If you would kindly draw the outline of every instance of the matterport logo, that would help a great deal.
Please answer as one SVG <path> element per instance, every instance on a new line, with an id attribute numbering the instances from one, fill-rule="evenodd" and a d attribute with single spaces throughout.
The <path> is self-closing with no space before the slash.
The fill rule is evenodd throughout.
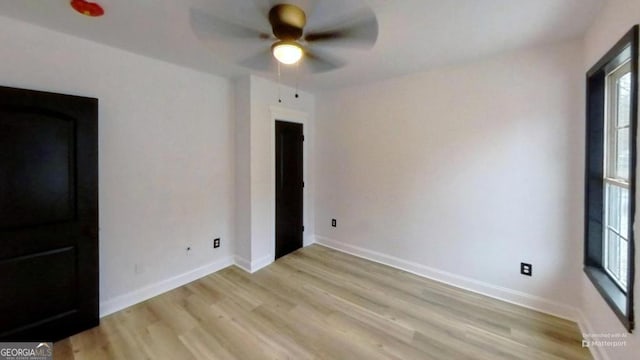
<path id="1" fill-rule="evenodd" d="M 52 348 L 53 344 L 49 342 L 0 342 L 0 360 L 53 360 L 53 350 Z"/>
<path id="2" fill-rule="evenodd" d="M 620 347 L 624 347 L 628 344 L 626 343 L 627 333 L 602 333 L 600 334 L 583 334 L 582 347 L 590 348 L 591 347 L 606 347 L 611 348 Z"/>

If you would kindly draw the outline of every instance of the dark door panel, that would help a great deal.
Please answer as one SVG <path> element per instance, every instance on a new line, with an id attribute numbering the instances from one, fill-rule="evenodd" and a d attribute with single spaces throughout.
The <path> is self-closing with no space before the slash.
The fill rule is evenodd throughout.
<path id="1" fill-rule="evenodd" d="M 276 251 L 276 259 L 302 247 L 303 243 L 303 128 L 302 124 L 280 121 L 276 121 Z"/>
<path id="2" fill-rule="evenodd" d="M 17 303 L 21 304 L 19 310 L 3 313 L 3 325 L 9 328 L 18 328 L 26 324 L 32 324 L 51 316 L 75 310 L 76 294 L 75 284 L 76 276 L 76 255 L 74 246 L 57 249 L 0 261 L 0 283 L 13 285 L 5 288 L 0 301 L 0 308 L 6 309 Z M 46 302 L 42 300 L 46 298 Z"/>
<path id="3" fill-rule="evenodd" d="M 0 315 L 0 341 L 55 341 L 98 324 L 98 127 L 97 99 L 19 89 L 0 87 Z"/>
<path id="4" fill-rule="evenodd" d="M 0 182 L 0 191 L 4 198 L 0 205 L 0 229 L 4 229 L 23 226 L 33 226 L 63 221 L 73 220 L 75 213 L 74 155 L 75 123 L 74 119 L 33 109 L 18 109 L 5 109 L 0 115 L 0 152 L 3 156 L 4 165 L 0 169 L 0 176 L 6 180 Z"/>

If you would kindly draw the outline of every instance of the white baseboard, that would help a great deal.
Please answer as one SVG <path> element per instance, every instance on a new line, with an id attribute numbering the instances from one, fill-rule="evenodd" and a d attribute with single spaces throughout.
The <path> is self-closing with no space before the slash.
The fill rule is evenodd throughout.
<path id="1" fill-rule="evenodd" d="M 303 247 L 306 247 L 315 243 L 316 241 L 315 235 L 307 235 L 309 236 L 305 236 L 303 242 Z"/>
<path id="2" fill-rule="evenodd" d="M 507 302 L 573 321 L 578 321 L 576 308 L 559 303 L 529 294 L 458 275 L 426 266 L 415 262 L 409 261 L 360 247 L 343 243 L 324 237 L 316 235 L 316 243 L 333 249 L 395 268 L 420 276 Z"/>
<path id="3" fill-rule="evenodd" d="M 248 261 L 248 260 L 236 255 L 234 258 L 235 260 L 235 264 L 243 270 L 249 273 L 253 273 L 270 264 L 274 261 L 274 254 L 269 254 L 254 261 Z"/>
<path id="4" fill-rule="evenodd" d="M 274 262 L 274 255 L 272 254 L 268 254 L 268 255 L 254 261 L 252 261 L 251 266 L 251 273 L 253 273 Z"/>
<path id="5" fill-rule="evenodd" d="M 269 254 L 261 258 L 253 261 L 250 261 L 237 255 L 233 258 L 235 259 L 235 264 L 243 270 L 249 273 L 253 273 L 269 265 L 274 262 L 274 254 Z M 316 241 L 315 235 L 311 235 L 304 238 L 304 247 L 314 244 Z"/>
<path id="6" fill-rule="evenodd" d="M 146 286 L 140 289 L 113 298 L 100 303 L 100 318 L 128 307 L 184 285 L 234 264 L 234 260 L 231 256 L 223 259 L 213 262 L 187 272 Z"/>
<path id="7" fill-rule="evenodd" d="M 593 328 L 587 318 L 581 310 L 576 310 L 577 316 L 577 322 L 579 327 L 582 334 L 594 334 L 597 333 L 593 331 Z M 589 349 L 594 360 L 609 360 L 611 359 L 606 352 L 604 348 L 600 347 L 590 347 Z"/>
<path id="8" fill-rule="evenodd" d="M 246 272 L 251 273 L 251 262 L 248 260 L 236 255 L 235 257 L 234 255 L 235 265 L 237 266 Z"/>

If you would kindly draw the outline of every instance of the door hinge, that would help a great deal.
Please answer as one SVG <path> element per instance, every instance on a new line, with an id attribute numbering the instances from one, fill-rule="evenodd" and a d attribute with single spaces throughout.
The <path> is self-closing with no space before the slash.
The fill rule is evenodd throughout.
<path id="1" fill-rule="evenodd" d="M 302 227 L 302 231 L 304 232 L 304 228 L 305 229 L 303 225 Z"/>
<path id="2" fill-rule="evenodd" d="M 305 183 L 303 180 L 302 185 L 303 189 L 305 187 Z"/>
<path id="3" fill-rule="evenodd" d="M 305 139 L 305 137 L 303 134 L 302 136 L 302 141 L 306 140 Z"/>

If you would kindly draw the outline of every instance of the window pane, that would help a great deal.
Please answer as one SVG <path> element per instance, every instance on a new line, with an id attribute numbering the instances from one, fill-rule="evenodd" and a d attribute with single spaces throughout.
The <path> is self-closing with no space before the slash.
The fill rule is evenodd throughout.
<path id="1" fill-rule="evenodd" d="M 615 177 L 618 178 L 628 180 L 629 178 L 629 128 L 625 127 L 616 130 L 616 152 L 614 162 L 615 160 Z"/>
<path id="2" fill-rule="evenodd" d="M 628 224 L 629 217 L 628 215 L 629 213 L 629 189 L 619 188 L 620 200 L 620 206 L 619 210 L 620 216 L 620 225 L 618 229 L 619 234 L 627 240 L 629 236 L 628 231 L 629 222 Z"/>
<path id="3" fill-rule="evenodd" d="M 627 288 L 627 276 L 628 266 L 627 262 L 628 254 L 628 242 L 610 230 L 608 230 L 606 236 L 606 268 L 616 281 L 625 289 Z"/>
<path id="4" fill-rule="evenodd" d="M 629 190 L 612 184 L 606 184 L 607 198 L 607 226 L 613 229 L 625 238 L 628 238 L 628 224 L 629 202 Z"/>
<path id="5" fill-rule="evenodd" d="M 607 184 L 607 207 L 608 221 L 607 226 L 612 228 L 617 231 L 619 231 L 621 227 L 620 211 L 620 188 L 611 184 Z"/>
<path id="6" fill-rule="evenodd" d="M 617 127 L 629 126 L 630 112 L 630 100 L 631 78 L 630 72 L 628 72 L 620 78 L 617 83 L 617 100 L 618 104 L 617 111 Z"/>
<path id="7" fill-rule="evenodd" d="M 614 278 L 619 279 L 620 275 L 620 239 L 613 231 L 609 230 L 607 232 L 607 269 L 611 274 Z"/>
<path id="8" fill-rule="evenodd" d="M 617 231 L 619 231 L 621 227 L 620 211 L 620 188 L 616 186 L 612 185 L 608 185 L 608 217 L 609 221 L 607 225 L 611 227 Z"/>
<path id="9" fill-rule="evenodd" d="M 626 290 L 627 285 L 628 269 L 628 242 L 624 240 L 620 240 L 620 271 L 621 275 L 620 282 Z"/>

